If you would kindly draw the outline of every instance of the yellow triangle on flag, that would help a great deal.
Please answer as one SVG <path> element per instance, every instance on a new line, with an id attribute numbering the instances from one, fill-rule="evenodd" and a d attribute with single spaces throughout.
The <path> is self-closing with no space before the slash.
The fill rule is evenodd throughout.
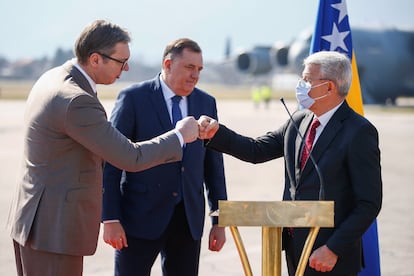
<path id="1" fill-rule="evenodd" d="M 362 95 L 361 90 L 357 65 L 356 59 L 354 51 L 353 50 L 352 57 L 352 81 L 350 89 L 348 95 L 346 99 L 348 104 L 352 108 L 358 113 L 363 116 L 364 115 L 363 106 Z"/>

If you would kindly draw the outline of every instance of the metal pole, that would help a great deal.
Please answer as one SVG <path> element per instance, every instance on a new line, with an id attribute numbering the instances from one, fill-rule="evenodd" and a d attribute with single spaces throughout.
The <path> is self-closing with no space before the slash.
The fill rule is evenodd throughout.
<path id="1" fill-rule="evenodd" d="M 262 229 L 262 276 L 281 276 L 281 251 L 282 253 L 281 239 L 282 227 L 271 227 L 263 226 Z"/>
<path id="2" fill-rule="evenodd" d="M 319 231 L 320 227 L 313 227 L 311 228 L 310 228 L 308 236 L 303 248 L 302 252 L 297 269 L 295 275 L 296 276 L 303 276 L 307 265 L 310 254 L 315 241 Z"/>
<path id="3" fill-rule="evenodd" d="M 253 276 L 250 264 L 246 253 L 245 248 L 242 241 L 240 234 L 237 227 L 235 226 L 229 226 L 231 232 L 237 248 L 242 264 L 243 268 L 244 271 L 246 276 Z"/>

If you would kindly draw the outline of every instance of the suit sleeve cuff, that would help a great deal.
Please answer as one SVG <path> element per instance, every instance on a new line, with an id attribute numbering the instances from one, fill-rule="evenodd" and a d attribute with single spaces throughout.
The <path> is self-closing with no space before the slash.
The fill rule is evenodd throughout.
<path id="1" fill-rule="evenodd" d="M 180 142 L 182 148 L 184 145 L 184 140 L 182 134 L 176 129 L 174 129 L 174 131 L 178 138 Z"/>

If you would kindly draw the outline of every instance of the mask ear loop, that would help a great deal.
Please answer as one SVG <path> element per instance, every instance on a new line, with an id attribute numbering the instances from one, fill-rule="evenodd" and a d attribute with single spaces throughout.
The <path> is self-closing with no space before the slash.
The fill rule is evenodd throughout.
<path id="1" fill-rule="evenodd" d="M 329 83 L 330 83 L 330 81 L 326 81 L 328 82 L 325 82 L 321 84 L 315 85 L 317 86 L 311 87 L 313 88 L 321 86 L 325 84 L 328 84 L 328 89 L 326 94 L 315 98 L 312 98 L 316 101 L 323 98 L 327 97 L 331 95 L 331 91 Z"/>
<path id="2" fill-rule="evenodd" d="M 314 98 L 312 99 L 316 101 L 329 96 L 330 94 L 330 92 L 328 92 L 328 93 L 319 97 Z"/>
<path id="3" fill-rule="evenodd" d="M 311 89 L 319 87 L 325 84 L 329 84 L 330 81 L 328 81 L 330 80 L 326 81 L 322 83 L 318 84 L 314 86 L 311 86 Z"/>

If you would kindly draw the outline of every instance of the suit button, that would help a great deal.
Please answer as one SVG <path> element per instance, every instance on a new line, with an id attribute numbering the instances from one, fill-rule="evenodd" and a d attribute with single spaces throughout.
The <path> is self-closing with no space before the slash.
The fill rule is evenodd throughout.
<path id="1" fill-rule="evenodd" d="M 174 192 L 172 193 L 173 197 L 177 197 L 178 195 L 178 193 L 176 192 Z"/>
<path id="2" fill-rule="evenodd" d="M 184 172 L 185 170 L 185 168 L 183 167 L 181 167 L 181 172 Z"/>

